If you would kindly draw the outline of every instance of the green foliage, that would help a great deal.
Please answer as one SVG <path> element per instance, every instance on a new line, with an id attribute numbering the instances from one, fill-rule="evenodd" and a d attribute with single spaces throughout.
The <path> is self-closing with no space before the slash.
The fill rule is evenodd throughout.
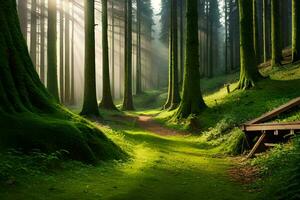
<path id="1" fill-rule="evenodd" d="M 266 179 L 265 183 L 263 183 L 265 192 L 261 195 L 263 199 L 268 196 L 268 198 L 280 199 L 289 200 L 299 199 L 300 195 L 300 169 L 299 165 L 300 159 L 300 139 L 296 138 L 291 144 L 285 145 L 278 145 L 274 148 L 267 154 L 263 154 L 254 160 L 252 164 L 260 167 L 263 175 Z"/>
<path id="2" fill-rule="evenodd" d="M 39 150 L 34 150 L 28 154 L 23 153 L 14 149 L 10 149 L 10 150 L 6 152 L 0 153 L 0 184 L 11 181 L 18 181 L 14 179 L 18 178 L 16 177 L 32 176 L 56 171 L 62 169 L 66 161 L 66 158 L 69 152 L 65 150 L 61 150 L 48 154 L 43 153 Z"/>

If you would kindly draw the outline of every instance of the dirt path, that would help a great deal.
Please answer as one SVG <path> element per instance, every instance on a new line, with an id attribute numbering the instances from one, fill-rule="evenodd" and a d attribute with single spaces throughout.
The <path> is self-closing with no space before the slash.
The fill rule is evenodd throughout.
<path id="1" fill-rule="evenodd" d="M 139 115 L 136 121 L 138 126 L 150 132 L 163 136 L 183 136 L 190 135 L 189 133 L 181 131 L 175 130 L 170 129 L 162 126 L 162 125 L 157 122 L 155 122 L 151 116 L 145 115 Z"/>

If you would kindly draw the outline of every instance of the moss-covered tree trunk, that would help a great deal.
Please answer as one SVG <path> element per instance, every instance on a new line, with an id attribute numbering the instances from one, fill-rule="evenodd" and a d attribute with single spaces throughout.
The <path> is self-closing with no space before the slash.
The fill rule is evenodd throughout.
<path id="1" fill-rule="evenodd" d="M 125 0 L 125 16 L 126 20 L 125 25 L 125 69 L 124 90 L 124 96 L 123 101 L 122 110 L 134 110 L 132 92 L 132 0 Z"/>
<path id="2" fill-rule="evenodd" d="M 281 65 L 282 51 L 281 33 L 280 26 L 281 28 L 280 22 L 281 24 L 280 13 L 280 0 L 271 0 L 271 29 L 272 49 L 272 64 L 271 62 L 272 67 L 277 67 L 275 66 Z"/>
<path id="3" fill-rule="evenodd" d="M 99 106 L 106 109 L 111 110 L 117 110 L 113 102 L 112 96 L 111 93 L 110 76 L 109 67 L 109 57 L 108 38 L 108 23 L 107 0 L 102 0 L 102 49 L 102 57 L 103 55 L 102 61 L 103 73 L 102 77 L 103 83 L 103 89 L 102 98 L 101 102 Z"/>
<path id="4" fill-rule="evenodd" d="M 98 117 L 100 116 L 97 103 L 96 89 L 95 60 L 95 20 L 94 15 L 94 0 L 85 0 L 84 3 L 85 30 L 85 58 L 84 63 L 85 67 L 84 74 L 84 99 L 83 106 L 82 110 L 80 114 L 86 116 L 94 116 Z"/>
<path id="5" fill-rule="evenodd" d="M 239 0 L 240 27 L 240 63 L 241 67 L 240 72 L 240 78 L 238 86 L 238 89 L 248 89 L 255 86 L 255 82 L 257 81 L 260 76 L 258 70 L 256 66 L 256 61 L 254 48 L 253 33 L 253 0 Z"/>
<path id="6" fill-rule="evenodd" d="M 1 26 L 0 37 L 0 132 L 0 144 L 1 148 L 16 148 L 28 153 L 34 149 L 39 149 L 43 152 L 50 153 L 63 149 L 69 152 L 69 157 L 75 159 L 91 163 L 94 163 L 101 159 L 119 158 L 121 152 L 119 148 L 110 141 L 95 127 L 90 123 L 82 118 L 76 116 L 59 105 L 55 99 L 50 95 L 41 82 L 35 70 L 32 62 L 23 36 L 20 27 L 18 19 L 15 0 L 0 1 L 0 22 Z M 55 12 L 56 1 L 50 0 L 49 9 Z M 50 23 L 53 16 L 50 11 Z"/>
<path id="7" fill-rule="evenodd" d="M 198 37 L 198 11 L 197 0 L 187 0 L 187 8 L 186 15 L 187 19 L 186 36 L 186 40 L 185 45 L 186 43 L 185 61 L 183 89 L 183 93 L 182 100 L 180 104 L 179 108 L 175 116 L 178 118 L 186 118 L 192 114 L 197 115 L 200 113 L 201 109 L 205 108 L 206 106 L 203 100 L 200 88 L 200 83 L 199 60 L 199 53 L 198 46 L 199 42 Z"/>
<path id="8" fill-rule="evenodd" d="M 292 0 L 292 58 L 293 62 L 299 61 L 300 59 L 300 1 L 298 0 Z"/>
<path id="9" fill-rule="evenodd" d="M 36 68 L 37 69 L 36 61 L 37 49 L 37 4 L 36 0 L 32 0 L 31 3 L 31 15 L 30 28 L 31 26 L 30 33 L 30 55 L 34 65 Z"/>
<path id="10" fill-rule="evenodd" d="M 56 15 L 57 11 L 56 6 L 56 0 L 52 0 L 48 2 L 48 21 L 47 42 L 48 46 L 47 51 L 47 67 L 48 65 L 47 72 L 47 87 L 50 93 L 58 100 L 59 98 L 58 86 L 57 71 L 57 47 L 56 43 L 57 39 L 57 34 L 56 21 L 57 23 Z"/>
<path id="11" fill-rule="evenodd" d="M 166 104 L 164 105 L 164 109 L 167 109 L 172 110 L 178 107 L 179 103 L 180 103 L 181 99 L 179 92 L 179 83 L 178 78 L 179 80 L 178 71 L 178 33 L 177 12 L 178 8 L 177 4 L 177 0 L 174 0 L 170 2 L 171 10 L 170 30 L 169 51 L 169 86 L 168 98 Z"/>
<path id="12" fill-rule="evenodd" d="M 18 11 L 20 23 L 22 33 L 25 39 L 26 41 L 27 39 L 27 24 L 28 16 L 27 18 L 28 13 L 27 6 L 28 1 L 26 0 L 19 0 L 18 3 Z"/>

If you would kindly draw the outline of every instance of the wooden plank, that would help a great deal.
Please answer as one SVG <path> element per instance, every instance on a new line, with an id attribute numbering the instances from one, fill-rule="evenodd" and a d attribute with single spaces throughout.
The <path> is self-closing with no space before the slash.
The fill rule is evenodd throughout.
<path id="1" fill-rule="evenodd" d="M 261 143 L 262 143 L 266 136 L 266 135 L 265 131 L 260 137 L 254 146 L 251 150 L 249 154 L 248 153 L 247 158 L 251 158 L 255 153 L 259 147 Z"/>
<path id="2" fill-rule="evenodd" d="M 246 123 L 247 124 L 255 124 L 265 122 L 282 113 L 289 110 L 294 107 L 300 105 L 300 97 L 298 97 L 279 107 L 271 111 L 266 113 L 259 117 L 253 120 Z"/>
<path id="3" fill-rule="evenodd" d="M 258 131 L 274 131 L 279 130 L 277 131 L 284 130 L 300 130 L 300 122 L 297 122 L 293 123 L 273 123 L 255 124 L 251 124 L 247 125 L 247 124 L 242 126 L 242 130 L 247 132 Z"/>

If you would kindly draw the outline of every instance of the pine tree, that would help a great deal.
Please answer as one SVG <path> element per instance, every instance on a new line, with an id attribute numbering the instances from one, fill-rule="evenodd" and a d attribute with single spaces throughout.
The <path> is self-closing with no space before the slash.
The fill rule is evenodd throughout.
<path id="1" fill-rule="evenodd" d="M 56 0 L 52 0 L 48 2 L 48 33 L 47 42 L 48 46 L 47 51 L 47 67 L 48 65 L 47 72 L 47 87 L 50 93 L 58 100 L 59 98 L 58 88 L 57 69 L 57 52 L 56 48 L 57 48 L 56 42 L 57 38 L 57 34 L 56 21 L 57 23 L 56 16 Z"/>
<path id="2" fill-rule="evenodd" d="M 271 30 L 272 38 L 271 36 L 272 42 L 272 64 L 271 62 L 272 67 L 277 67 L 275 66 L 281 65 L 282 51 L 281 33 L 280 26 L 281 28 L 280 21 L 280 7 L 279 0 L 271 0 L 271 21 L 272 27 L 271 25 Z"/>
<path id="3" fill-rule="evenodd" d="M 103 82 L 103 91 L 102 98 L 101 102 L 99 106 L 102 108 L 110 110 L 117 110 L 113 102 L 112 96 L 111 93 L 110 79 L 109 64 L 109 57 L 108 38 L 108 17 L 107 0 L 102 0 L 102 49 L 103 47 L 102 52 L 103 57 L 102 61 L 103 61 L 102 65 L 103 69 L 103 74 L 102 78 Z"/>
<path id="4" fill-rule="evenodd" d="M 169 44 L 169 86 L 168 97 L 167 101 L 164 106 L 164 109 L 167 109 L 172 110 L 178 107 L 179 103 L 180 103 L 181 99 L 179 92 L 179 83 L 178 78 L 179 80 L 178 71 L 178 32 L 177 15 L 177 11 L 178 7 L 177 4 L 177 0 L 174 0 L 170 2 L 171 9 L 170 10 L 171 14 L 170 15 L 171 19 L 170 22 L 170 31 L 169 35 L 170 39 Z"/>
<path id="5" fill-rule="evenodd" d="M 199 49 L 198 43 L 199 45 L 198 32 L 198 11 L 197 0 L 187 0 L 187 9 L 186 13 L 187 21 L 185 49 L 186 49 L 185 56 L 185 67 L 183 87 L 183 96 L 178 110 L 175 116 L 178 118 L 188 118 L 191 114 L 198 115 L 202 109 L 206 107 L 206 106 L 203 100 L 200 88 L 200 83 L 199 60 Z"/>
<path id="6" fill-rule="evenodd" d="M 36 0 L 32 0 L 31 5 L 31 23 L 30 28 L 31 26 L 30 33 L 30 53 L 33 63 L 37 70 L 36 60 L 37 62 L 36 56 L 37 58 L 37 50 L 36 52 L 37 46 L 37 4 Z"/>
<path id="7" fill-rule="evenodd" d="M 255 82 L 257 81 L 260 76 L 258 70 L 256 66 L 256 61 L 255 56 L 253 36 L 253 26 L 248 26 L 252 24 L 253 24 L 253 0 L 240 0 L 239 3 L 240 25 L 240 63 L 241 61 L 240 78 L 238 88 L 241 89 L 248 89 L 255 86 Z"/>
<path id="8" fill-rule="evenodd" d="M 85 64 L 84 79 L 84 99 L 83 106 L 82 110 L 80 114 L 86 116 L 94 116 L 99 117 L 100 115 L 98 108 L 97 101 L 96 91 L 95 58 L 95 21 L 94 0 L 84 0 L 84 7 L 85 29 L 85 61 L 84 66 Z"/>
<path id="9" fill-rule="evenodd" d="M 122 110 L 134 110 L 132 92 L 132 0 L 125 0 L 125 69 L 124 90 L 124 96 L 123 101 Z"/>

